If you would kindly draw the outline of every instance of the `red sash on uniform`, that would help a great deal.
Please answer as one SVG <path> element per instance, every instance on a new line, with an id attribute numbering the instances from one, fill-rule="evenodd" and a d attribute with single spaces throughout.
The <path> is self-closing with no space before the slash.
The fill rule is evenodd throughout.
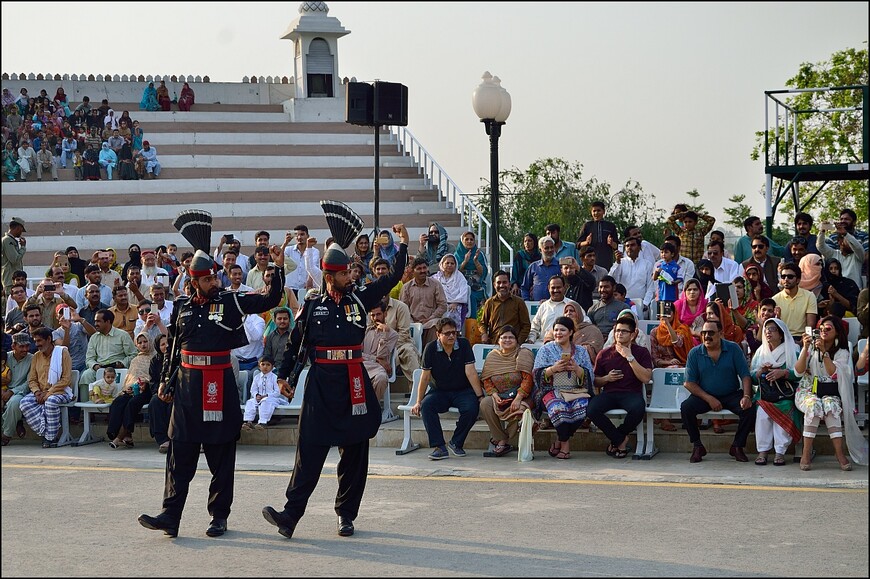
<path id="1" fill-rule="evenodd" d="M 203 421 L 223 421 L 223 402 L 224 370 L 231 367 L 230 362 L 214 364 L 209 363 L 212 357 L 224 357 L 229 355 L 229 351 L 219 352 L 197 352 L 182 350 L 182 367 L 202 371 L 202 399 Z"/>
<path id="2" fill-rule="evenodd" d="M 322 364 L 342 364 L 347 366 L 349 381 L 349 388 L 352 407 L 352 415 L 362 415 L 367 413 L 362 360 L 361 353 L 362 345 L 350 346 L 325 347 L 319 346 L 315 347 L 315 363 Z"/>

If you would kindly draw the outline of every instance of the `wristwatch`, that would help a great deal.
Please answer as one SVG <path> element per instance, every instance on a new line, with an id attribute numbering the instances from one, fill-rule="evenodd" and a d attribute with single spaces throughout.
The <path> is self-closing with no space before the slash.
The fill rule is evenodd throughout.
<path id="1" fill-rule="evenodd" d="M 626 361 L 630 363 L 634 361 L 635 361 L 635 357 L 633 355 L 629 355 L 631 356 L 626 357 Z"/>

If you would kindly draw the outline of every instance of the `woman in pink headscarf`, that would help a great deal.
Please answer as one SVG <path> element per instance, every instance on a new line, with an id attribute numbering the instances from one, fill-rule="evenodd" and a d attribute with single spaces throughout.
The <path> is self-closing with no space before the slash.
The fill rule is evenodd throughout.
<path id="1" fill-rule="evenodd" d="M 816 298 L 818 298 L 823 288 L 823 274 L 822 259 L 820 255 L 814 254 L 807 254 L 800 259 L 798 264 L 801 271 L 800 287 L 813 293 Z"/>
<path id="2" fill-rule="evenodd" d="M 178 100 L 178 104 L 179 110 L 184 111 L 190 111 L 195 99 L 194 91 L 192 90 L 187 82 L 185 82 L 182 89 Z"/>
<path id="3" fill-rule="evenodd" d="M 683 324 L 692 329 L 696 319 L 704 315 L 708 301 L 702 291 L 700 281 L 695 278 L 691 278 L 685 281 L 680 297 L 674 303 L 674 309 L 677 319 Z M 700 335 L 693 332 L 693 345 L 700 345 Z"/>

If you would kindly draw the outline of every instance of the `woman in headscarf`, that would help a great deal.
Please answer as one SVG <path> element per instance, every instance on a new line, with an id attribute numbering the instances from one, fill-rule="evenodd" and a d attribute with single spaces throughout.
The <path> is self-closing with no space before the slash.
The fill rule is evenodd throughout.
<path id="1" fill-rule="evenodd" d="M 644 332 L 638 331 L 634 341 L 636 345 L 650 349 L 650 337 Z M 639 319 L 638 315 L 629 308 L 625 308 L 618 313 L 617 320 L 624 316 L 631 316 L 634 320 L 636 328 L 640 328 Z M 613 345 L 615 341 L 615 337 L 612 328 L 606 339 L 602 349 L 607 348 Z"/>
<path id="2" fill-rule="evenodd" d="M 454 254 L 458 264 L 458 270 L 467 280 L 470 290 L 470 300 L 468 316 L 476 320 L 478 311 L 487 296 L 485 280 L 488 273 L 486 257 L 476 244 L 476 234 L 472 231 L 467 231 L 462 234 L 461 243 L 457 248 Z"/>
<path id="3" fill-rule="evenodd" d="M 123 270 L 123 266 L 117 262 L 117 253 L 115 249 L 107 246 L 106 251 L 110 254 L 109 269 L 115 271 L 120 275 Z"/>
<path id="4" fill-rule="evenodd" d="M 541 259 L 541 254 L 538 245 L 538 237 L 533 233 L 529 232 L 524 235 L 522 242 L 522 248 L 514 254 L 514 258 L 511 271 L 511 282 L 512 294 L 520 296 L 520 285 L 522 282 L 526 271 L 532 262 L 537 261 Z"/>
<path id="5" fill-rule="evenodd" d="M 778 381 L 782 384 L 795 383 L 784 386 L 783 393 L 791 392 L 791 396 L 777 401 L 767 400 L 763 397 L 761 388 L 756 389 L 753 400 L 758 406 L 756 415 L 755 432 L 758 456 L 754 463 L 761 466 L 767 464 L 767 458 L 771 449 L 775 451 L 774 466 L 782 466 L 786 464 L 785 455 L 791 443 L 800 440 L 800 428 L 803 418 L 795 405 L 794 395 L 796 384 L 801 375 L 794 370 L 797 359 L 797 349 L 786 324 L 778 318 L 770 318 L 764 322 L 762 334 L 762 344 L 753 356 L 750 366 L 750 372 L 753 384 L 758 385 L 764 380 L 768 383 Z"/>
<path id="6" fill-rule="evenodd" d="M 808 253 L 802 257 L 798 263 L 801 273 L 799 287 L 811 292 L 818 299 L 822 291 L 824 278 L 822 259 L 819 254 Z"/>
<path id="7" fill-rule="evenodd" d="M 465 329 L 465 320 L 468 314 L 469 285 L 465 277 L 457 272 L 457 258 L 452 254 L 447 254 L 442 257 L 439 263 L 439 271 L 430 277 L 440 282 L 443 287 L 447 304 L 447 310 L 444 315 L 455 321 L 457 329 Z"/>
<path id="8" fill-rule="evenodd" d="M 772 298 L 775 292 L 767 284 L 762 271 L 758 264 L 749 264 L 744 267 L 744 277 L 751 283 L 751 292 L 755 300 L 759 302 L 763 299 L 768 298 Z"/>
<path id="9" fill-rule="evenodd" d="M 107 142 L 103 142 L 101 146 L 101 150 L 99 154 L 99 165 L 106 170 L 108 180 L 113 180 L 113 173 L 114 169 L 117 165 L 118 159 L 116 154 L 109 146 Z"/>
<path id="10" fill-rule="evenodd" d="M 680 297 L 674 303 L 674 310 L 680 322 L 692 329 L 693 339 L 693 345 L 700 345 L 700 335 L 694 331 L 695 323 L 697 319 L 703 317 L 708 301 L 702 290 L 700 281 L 695 278 L 690 278 L 684 282 L 683 288 Z"/>
<path id="11" fill-rule="evenodd" d="M 136 418 L 143 406 L 149 402 L 153 394 L 152 389 L 156 392 L 156 384 L 152 384 L 151 371 L 151 362 L 155 354 L 152 342 L 147 333 L 141 332 L 135 336 L 135 344 L 138 351 L 137 355 L 131 360 L 123 386 L 122 393 L 113 401 L 109 411 L 107 431 L 107 437 L 112 438 L 108 445 L 113 449 L 130 448 L 134 446 L 132 436 Z"/>
<path id="12" fill-rule="evenodd" d="M 172 405 L 160 399 L 156 393 L 156 388 L 151 387 L 154 392 L 148 404 L 149 424 L 149 432 L 158 444 L 160 453 L 167 453 L 169 445 L 168 429 L 170 420 Z M 151 380 L 150 384 L 159 384 L 162 372 L 164 361 L 168 348 L 168 340 L 166 335 L 158 334 L 154 341 L 155 356 L 151 359 L 150 370 Z"/>
<path id="13" fill-rule="evenodd" d="M 190 111 L 195 99 L 194 92 L 186 81 L 183 85 L 178 101 L 178 106 L 180 111 Z"/>
<path id="14" fill-rule="evenodd" d="M 585 348 L 591 360 L 595 360 L 597 355 L 604 347 L 604 337 L 596 325 L 588 321 L 584 321 L 585 313 L 579 303 L 566 297 L 563 302 L 565 302 L 563 315 L 571 319 L 575 323 L 574 343 Z M 543 342 L 546 343 L 553 339 L 553 331 L 551 327 L 544 333 Z"/>
<path id="15" fill-rule="evenodd" d="M 151 111 L 156 111 L 160 109 L 160 106 L 157 100 L 157 92 L 152 81 L 144 90 L 142 98 L 140 101 L 140 110 Z"/>
<path id="16" fill-rule="evenodd" d="M 529 402 L 534 385 L 533 370 L 535 359 L 531 351 L 518 343 L 518 331 L 508 324 L 498 329 L 497 348 L 489 352 L 484 361 L 481 376 L 482 386 L 486 395 L 480 400 L 480 412 L 489 427 L 491 435 L 490 442 L 493 446 L 495 456 L 500 457 L 511 451 L 513 447 L 508 443 L 517 433 L 520 420 L 525 409 L 530 408 Z M 448 255 L 441 259 L 453 257 Z"/>
<path id="17" fill-rule="evenodd" d="M 705 296 L 709 296 L 711 293 L 711 287 L 714 288 L 716 283 L 723 283 L 719 280 L 716 280 L 714 274 L 715 268 L 712 262 L 709 259 L 703 258 L 697 262 L 696 271 L 696 276 L 701 283 L 702 291 Z"/>
<path id="18" fill-rule="evenodd" d="M 83 161 L 82 170 L 84 180 L 101 180 L 101 175 L 99 161 L 99 154 L 97 145 L 91 143 L 89 138 L 89 146 L 85 151 L 83 155 Z"/>
<path id="19" fill-rule="evenodd" d="M 168 89 L 165 84 L 165 81 L 161 80 L 159 86 L 156 90 L 156 95 L 157 101 L 163 111 L 170 111 L 171 107 L 171 100 Z"/>
<path id="20" fill-rule="evenodd" d="M 104 128 L 108 129 L 112 131 L 119 128 L 118 119 L 114 114 L 114 110 L 110 108 L 107 113 L 103 121 Z"/>
<path id="21" fill-rule="evenodd" d="M 143 148 L 144 132 L 142 129 L 138 120 L 134 120 L 132 127 L 132 137 L 131 147 L 134 153 L 142 149 Z"/>
<path id="22" fill-rule="evenodd" d="M 372 278 L 370 263 L 374 256 L 374 253 L 371 246 L 371 241 L 368 234 L 361 234 L 356 239 L 354 247 L 354 252 L 352 256 L 353 261 L 360 264 L 363 268 L 364 276 L 364 283 L 368 283 Z"/>
<path id="23" fill-rule="evenodd" d="M 118 119 L 119 129 L 120 131 L 121 123 L 126 123 L 127 130 L 132 130 L 134 120 L 131 118 L 128 110 L 124 110 L 121 115 Z M 125 137 L 122 131 L 121 136 Z"/>
<path id="24" fill-rule="evenodd" d="M 380 231 L 377 241 L 377 251 L 378 257 L 385 259 L 390 265 L 391 272 L 397 265 L 395 263 L 395 257 L 398 252 L 398 247 L 395 242 L 392 233 L 386 229 Z M 403 270 L 406 264 L 398 264 Z"/>
<path id="25" fill-rule="evenodd" d="M 448 233 L 446 229 L 435 221 L 429 225 L 427 234 L 421 234 L 420 241 L 420 248 L 416 257 L 426 259 L 429 269 L 429 276 L 433 275 L 438 272 L 441 258 L 445 255 L 455 253 L 455 248 L 447 242 L 448 237 Z"/>
<path id="26" fill-rule="evenodd" d="M 18 107 L 20 115 L 23 117 L 27 115 L 26 114 L 30 105 L 30 99 L 28 94 L 27 89 L 22 87 L 18 96 L 15 102 Z"/>
<path id="27" fill-rule="evenodd" d="M 133 243 L 128 248 L 128 252 L 129 260 L 124 265 L 120 273 L 125 284 L 127 281 L 127 274 L 130 267 L 134 265 L 141 268 L 142 264 L 141 257 L 141 247 L 137 244 Z"/>
<path id="28" fill-rule="evenodd" d="M 118 173 L 121 180 L 134 180 L 138 179 L 135 170 L 131 144 L 125 141 L 121 148 L 118 158 Z"/>
<path id="29" fill-rule="evenodd" d="M 63 110 L 65 118 L 72 116 L 72 112 L 69 106 L 69 102 L 64 90 L 63 87 L 58 87 L 56 93 L 54 97 L 53 102 L 57 110 L 58 109 Z"/>
<path id="30" fill-rule="evenodd" d="M 689 352 L 693 347 L 693 337 L 689 327 L 680 321 L 675 309 L 670 316 L 660 316 L 659 326 L 650 333 L 651 352 L 655 368 L 685 368 Z"/>
<path id="31" fill-rule="evenodd" d="M 17 160 L 17 155 L 12 140 L 7 140 L 4 147 L 2 155 L 3 171 L 8 181 L 15 181 L 19 173 L 20 169 Z"/>
<path id="32" fill-rule="evenodd" d="M 731 310 L 736 324 L 745 332 L 748 327 L 756 322 L 756 312 L 758 304 L 751 293 L 749 280 L 742 276 L 737 276 L 732 280 L 738 300 L 738 305 Z"/>
<path id="33" fill-rule="evenodd" d="M 15 97 L 11 93 L 8 88 L 2 88 L 2 97 L 0 97 L 0 104 L 4 110 L 8 110 L 10 106 L 15 105 Z"/>
<path id="34" fill-rule="evenodd" d="M 828 313 L 842 318 L 849 312 L 856 316 L 858 310 L 857 302 L 860 289 L 855 281 L 842 275 L 842 266 L 839 260 L 831 257 L 826 264 L 826 282 L 820 295 L 819 305 L 825 307 Z"/>

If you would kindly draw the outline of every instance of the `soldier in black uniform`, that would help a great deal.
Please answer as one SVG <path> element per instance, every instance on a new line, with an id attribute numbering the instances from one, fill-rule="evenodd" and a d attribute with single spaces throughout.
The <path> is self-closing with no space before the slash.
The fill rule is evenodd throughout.
<path id="1" fill-rule="evenodd" d="M 202 445 L 212 478 L 209 490 L 208 510 L 212 520 L 205 534 L 213 537 L 225 534 L 233 496 L 235 457 L 242 421 L 239 395 L 230 361 L 230 350 L 248 344 L 242 320 L 246 314 L 256 315 L 279 305 L 283 290 L 283 252 L 273 244 L 269 253 L 277 266 L 269 295 L 246 294 L 220 290 L 213 260 L 201 249 L 196 251 L 189 272 L 196 295 L 175 300 L 170 326 L 170 355 L 166 356 L 158 397 L 173 404 L 169 429 L 170 444 L 167 455 L 163 508 L 159 516 L 140 515 L 139 521 L 146 529 L 163 530 L 166 535 L 177 536 L 179 524 L 191 481 L 195 473 Z M 180 364 L 175 392 L 167 387 L 171 373 Z"/>
<path id="2" fill-rule="evenodd" d="M 299 435 L 294 469 L 286 492 L 287 501 L 282 512 L 268 506 L 263 509 L 265 519 L 277 527 L 281 535 L 290 539 L 318 482 L 323 465 L 331 446 L 338 446 L 341 456 L 337 469 L 339 487 L 335 503 L 339 536 L 351 536 L 354 531 L 353 521 L 357 515 L 366 484 L 370 438 L 376 435 L 381 422 L 380 406 L 369 377 L 363 366 L 362 348 L 367 322 L 367 309 L 378 303 L 401 279 L 407 259 L 408 232 L 403 225 L 395 225 L 392 230 L 399 234 L 401 240 L 393 272 L 359 289 L 351 281 L 349 267 L 352 261 L 339 244 L 330 245 L 322 260 L 326 291 L 309 299 L 307 295 L 278 374 L 282 388 L 289 388 L 286 380 L 294 366 L 306 326 L 305 340 L 311 365 L 308 375 L 299 422 Z"/>

